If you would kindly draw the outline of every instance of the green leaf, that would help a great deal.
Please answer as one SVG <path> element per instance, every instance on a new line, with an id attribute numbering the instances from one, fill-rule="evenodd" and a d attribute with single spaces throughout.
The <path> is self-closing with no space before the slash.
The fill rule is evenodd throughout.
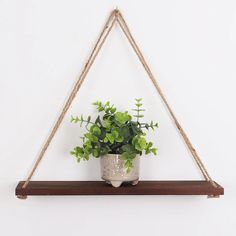
<path id="1" fill-rule="evenodd" d="M 120 136 L 121 137 L 116 138 L 115 140 L 116 142 L 120 143 L 124 141 L 124 138 Z"/>
<path id="2" fill-rule="evenodd" d="M 157 155 L 157 148 L 152 148 L 151 151 L 154 155 Z"/>
<path id="3" fill-rule="evenodd" d="M 97 149 L 93 149 L 92 153 L 94 157 L 98 157 L 99 155 L 99 153 Z"/>
<path id="4" fill-rule="evenodd" d="M 91 145 L 92 140 L 86 140 L 88 141 L 84 142 L 83 146 L 86 151 L 88 151 L 91 147 L 92 149 L 92 143 Z"/>
<path id="5" fill-rule="evenodd" d="M 142 101 L 142 98 L 136 99 L 138 98 L 135 99 L 138 103 Z"/>
<path id="6" fill-rule="evenodd" d="M 92 125 L 90 128 L 91 133 L 96 136 L 99 136 L 101 133 L 101 129 L 96 125 Z"/>
<path id="7" fill-rule="evenodd" d="M 106 135 L 106 139 L 107 138 L 109 142 L 113 144 L 115 140 L 112 134 L 111 133 L 107 133 Z"/>
<path id="8" fill-rule="evenodd" d="M 102 122 L 101 121 L 100 116 L 98 116 L 95 121 L 95 124 L 100 124 L 98 125 L 102 126 Z"/>
<path id="9" fill-rule="evenodd" d="M 105 104 L 105 106 L 110 106 L 110 102 L 108 100 Z"/>
<path id="10" fill-rule="evenodd" d="M 133 145 L 129 144 L 126 144 L 122 146 L 122 150 L 125 152 L 132 152 L 134 148 L 133 149 Z"/>
<path id="11" fill-rule="evenodd" d="M 71 116 L 71 121 L 70 119 L 71 123 L 77 123 L 79 120 L 78 116 L 75 117 Z"/>
<path id="12" fill-rule="evenodd" d="M 101 102 L 99 101 L 95 101 L 97 102 L 91 103 L 96 106 L 101 106 Z"/>
<path id="13" fill-rule="evenodd" d="M 141 114 L 138 115 L 133 115 L 134 117 L 143 118 L 145 116 Z"/>
<path id="14" fill-rule="evenodd" d="M 92 134 L 91 133 L 87 133 L 84 135 L 89 141 L 94 142 L 98 142 L 98 138 Z"/>
<path id="15" fill-rule="evenodd" d="M 138 135 L 134 137 L 132 141 L 132 143 L 135 147 L 136 150 L 141 151 L 142 151 L 146 148 L 147 144 L 146 139 L 143 137 Z"/>
<path id="16" fill-rule="evenodd" d="M 109 141 L 107 137 L 105 137 L 104 140 L 105 144 L 106 143 Z"/>
<path id="17" fill-rule="evenodd" d="M 128 139 L 129 138 L 131 134 L 130 133 L 129 127 L 124 126 L 119 129 L 119 133 L 124 139 Z"/>
<path id="18" fill-rule="evenodd" d="M 112 130 L 112 133 L 111 131 L 113 138 L 114 136 L 114 140 L 115 139 L 119 137 L 119 132 L 116 130 Z"/>
<path id="19" fill-rule="evenodd" d="M 149 148 L 153 146 L 153 144 L 154 143 L 150 142 L 147 144 L 147 148 Z"/>
<path id="20" fill-rule="evenodd" d="M 125 124 L 126 122 L 131 120 L 133 118 L 126 112 L 117 112 L 116 114 L 115 112 L 115 117 L 116 121 L 117 121 L 121 124 Z"/>
<path id="21" fill-rule="evenodd" d="M 111 110 L 111 113 L 115 113 L 116 112 L 116 108 L 111 108 L 110 112 Z"/>
<path id="22" fill-rule="evenodd" d="M 130 173 L 131 169 L 132 171 L 133 165 L 131 160 L 126 160 L 125 163 L 125 167 L 127 168 L 126 171 L 128 173 Z"/>
<path id="23" fill-rule="evenodd" d="M 88 116 L 87 122 L 87 126 L 89 124 L 91 120 L 91 116 Z"/>
<path id="24" fill-rule="evenodd" d="M 70 123 L 71 122 L 75 121 L 74 120 L 74 117 L 71 115 Z"/>
<path id="25" fill-rule="evenodd" d="M 142 150 L 146 148 L 147 142 L 146 144 L 146 139 L 144 137 L 140 137 L 138 140 L 138 143 L 142 149 Z"/>
<path id="26" fill-rule="evenodd" d="M 109 130 L 111 126 L 111 121 L 107 119 L 105 119 L 103 125 L 105 128 Z"/>
<path id="27" fill-rule="evenodd" d="M 144 104 L 139 103 L 134 104 L 138 107 L 140 107 Z"/>

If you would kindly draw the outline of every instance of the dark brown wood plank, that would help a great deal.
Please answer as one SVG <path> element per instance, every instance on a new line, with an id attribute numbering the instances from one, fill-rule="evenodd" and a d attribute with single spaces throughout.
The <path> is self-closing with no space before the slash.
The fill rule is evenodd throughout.
<path id="1" fill-rule="evenodd" d="M 25 181 L 20 181 L 16 188 L 15 194 L 24 196 L 31 195 L 215 195 L 224 195 L 224 190 L 221 186 L 216 183 L 218 187 L 214 187 L 210 182 L 204 181 L 141 181 L 135 186 L 128 184 L 123 184 L 120 188 L 115 188 L 107 184 L 103 181 L 30 181 L 27 187 L 23 189 L 22 187 Z"/>

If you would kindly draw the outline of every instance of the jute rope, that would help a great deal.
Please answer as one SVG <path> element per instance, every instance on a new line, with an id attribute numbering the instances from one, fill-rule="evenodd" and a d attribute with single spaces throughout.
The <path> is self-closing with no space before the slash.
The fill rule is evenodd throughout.
<path id="1" fill-rule="evenodd" d="M 139 48 L 132 35 L 129 28 L 126 23 L 121 13 L 116 9 L 110 15 L 90 55 L 72 91 L 63 108 L 61 113 L 56 122 L 51 132 L 42 148 L 36 161 L 27 179 L 22 188 L 26 188 L 35 172 L 46 151 L 58 129 L 65 115 L 76 95 L 86 77 L 86 76 L 94 62 L 99 52 L 116 21 L 117 21 L 127 38 L 139 59 L 152 82 L 163 101 L 167 108 L 185 142 L 196 162 L 205 179 L 210 182 L 215 186 L 216 186 L 214 182 L 209 175 L 206 169 L 196 151 L 193 147 L 190 141 L 177 119 L 169 105 L 163 93 L 155 79 Z"/>
<path id="2" fill-rule="evenodd" d="M 185 132 L 178 121 L 173 111 L 168 103 L 166 98 L 163 93 L 160 87 L 156 81 L 141 51 L 133 37 L 129 28 L 121 13 L 119 11 L 117 21 L 127 38 L 135 52 L 139 59 L 152 82 L 158 93 L 162 99 L 168 110 L 170 114 L 173 119 L 175 124 L 187 146 L 200 170 L 206 180 L 211 182 L 215 187 L 217 186 L 210 176 L 199 156 L 194 148 Z"/>
<path id="3" fill-rule="evenodd" d="M 116 20 L 117 16 L 117 11 L 113 11 L 108 18 L 108 19 L 90 55 L 79 77 L 79 78 L 73 88 L 71 93 L 64 106 L 61 113 L 56 122 L 51 132 L 42 148 L 36 161 L 31 171 L 22 188 L 26 188 L 35 172 L 47 149 L 50 144 L 60 125 L 66 113 L 75 97 L 83 82 L 86 77 L 87 74 L 98 54 L 105 41 L 111 30 Z"/>

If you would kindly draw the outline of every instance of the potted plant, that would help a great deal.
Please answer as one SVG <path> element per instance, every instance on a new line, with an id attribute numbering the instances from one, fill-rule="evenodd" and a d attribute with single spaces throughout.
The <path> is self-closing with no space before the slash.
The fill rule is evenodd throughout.
<path id="1" fill-rule="evenodd" d="M 76 158 L 79 163 L 82 160 L 89 160 L 90 156 L 97 158 L 100 157 L 101 169 L 101 176 L 105 181 L 115 187 L 119 187 L 124 182 L 130 182 L 134 185 L 138 184 L 139 174 L 139 167 L 140 157 L 143 153 L 147 154 L 152 153 L 156 156 L 157 148 L 153 148 L 153 143 L 146 140 L 144 130 L 154 129 L 158 127 L 158 124 L 152 121 L 149 123 L 144 123 L 139 120 L 145 116 L 141 113 L 145 111 L 142 107 L 141 99 L 136 99 L 135 107 L 137 108 L 131 109 L 136 113 L 133 115 L 129 114 L 127 110 L 123 112 L 119 111 L 109 102 L 103 103 L 99 101 L 93 103 L 99 113 L 100 113 L 93 122 L 90 115 L 85 119 L 82 114 L 80 117 L 76 116 L 71 116 L 71 123 L 80 123 L 80 127 L 84 124 L 87 131 L 82 138 L 83 145 L 75 147 L 71 153 Z"/>

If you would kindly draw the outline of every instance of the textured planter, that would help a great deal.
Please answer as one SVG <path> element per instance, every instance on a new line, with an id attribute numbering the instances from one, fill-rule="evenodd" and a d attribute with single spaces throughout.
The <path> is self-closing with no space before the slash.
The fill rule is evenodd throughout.
<path id="1" fill-rule="evenodd" d="M 140 159 L 139 154 L 133 161 L 133 167 L 129 173 L 127 173 L 127 169 L 124 164 L 125 164 L 125 161 L 121 159 L 119 154 L 109 154 L 105 155 L 100 158 L 101 170 L 101 178 L 114 187 L 118 187 L 124 182 L 131 182 L 132 185 L 136 185 L 138 183 L 139 177 L 139 171 Z"/>

